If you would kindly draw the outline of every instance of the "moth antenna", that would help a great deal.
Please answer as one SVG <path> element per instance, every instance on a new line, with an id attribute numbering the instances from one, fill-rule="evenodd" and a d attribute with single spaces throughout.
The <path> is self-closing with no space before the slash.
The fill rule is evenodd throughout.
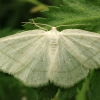
<path id="1" fill-rule="evenodd" d="M 52 28 L 53 26 L 47 24 L 37 23 L 35 24 L 38 24 L 50 27 Z M 33 19 L 32 18 L 33 23 L 35 23 Z"/>
<path id="2" fill-rule="evenodd" d="M 43 28 L 36 23 L 35 22 L 32 18 L 32 23 L 39 28 L 43 30 L 49 31 L 45 28 Z"/>
<path id="3" fill-rule="evenodd" d="M 63 26 L 69 26 L 80 25 L 86 25 L 84 24 L 71 24 L 69 25 L 60 25 L 55 27 L 57 28 Z"/>
<path id="4" fill-rule="evenodd" d="M 47 29 L 40 26 L 38 24 L 50 27 L 51 29 L 53 26 L 47 24 L 35 23 L 36 22 L 32 19 L 31 21 L 33 22 L 21 22 L 24 23 L 28 23 L 33 24 L 39 28 L 40 29 L 48 31 Z"/>

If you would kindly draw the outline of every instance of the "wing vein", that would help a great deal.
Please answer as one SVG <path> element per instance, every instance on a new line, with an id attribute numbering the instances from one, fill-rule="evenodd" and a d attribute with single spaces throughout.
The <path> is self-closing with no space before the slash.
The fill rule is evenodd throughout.
<path id="1" fill-rule="evenodd" d="M 67 49 L 63 41 L 62 42 L 63 45 L 69 53 L 73 56 L 73 54 L 72 54 L 70 50 Z M 79 59 L 78 60 L 76 56 L 74 56 L 80 63 L 82 63 Z M 66 41 L 64 37 L 62 35 L 62 38 Z M 71 47 L 70 44 L 69 47 Z M 76 52 L 75 49 L 74 51 Z"/>

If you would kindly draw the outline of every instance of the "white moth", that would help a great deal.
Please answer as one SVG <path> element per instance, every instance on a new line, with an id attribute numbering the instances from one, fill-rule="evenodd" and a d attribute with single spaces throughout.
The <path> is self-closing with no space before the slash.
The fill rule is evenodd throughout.
<path id="1" fill-rule="evenodd" d="M 66 29 L 62 31 L 61 32 L 57 31 L 55 27 L 51 27 L 53 28 L 49 31 L 39 30 L 41 29 L 32 30 L 21 32 L 20 33 L 5 37 L 0 39 L 0 70 L 7 73 L 11 74 L 15 77 L 19 79 L 27 85 L 37 87 L 48 84 L 50 82 L 49 81 L 54 83 L 56 85 L 67 88 L 68 87 L 72 86 L 87 76 L 89 72 L 89 69 L 99 68 L 100 66 L 100 35 L 96 33 L 86 31 L 78 29 Z"/>

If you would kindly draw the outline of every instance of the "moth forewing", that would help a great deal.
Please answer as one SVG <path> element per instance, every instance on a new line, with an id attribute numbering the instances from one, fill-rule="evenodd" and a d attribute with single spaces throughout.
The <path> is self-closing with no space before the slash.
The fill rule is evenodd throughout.
<path id="1" fill-rule="evenodd" d="M 13 75 L 20 80 L 25 83 L 25 85 L 37 87 L 48 84 L 48 81 L 52 82 L 56 85 L 57 85 L 61 87 L 67 88 L 74 85 L 74 84 L 78 82 L 87 76 L 89 72 L 89 69 L 99 68 L 100 66 L 100 35 L 96 33 L 86 31 L 78 29 L 67 29 L 60 32 L 59 31 L 58 32 L 54 26 L 50 31 L 38 30 L 32 30 L 21 32 L 20 33 L 5 37 L 0 39 L 0 70 L 2 71 Z"/>

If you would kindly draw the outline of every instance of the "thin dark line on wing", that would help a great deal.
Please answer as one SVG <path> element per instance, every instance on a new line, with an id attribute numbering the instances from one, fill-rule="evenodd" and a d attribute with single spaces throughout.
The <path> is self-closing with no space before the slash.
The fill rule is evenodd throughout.
<path id="1" fill-rule="evenodd" d="M 88 60 L 93 59 L 93 57 L 97 55 L 99 52 L 100 54 L 100 50 L 96 52 L 93 56 L 88 58 L 88 59 L 83 62 L 83 64 L 87 62 Z"/>
<path id="2" fill-rule="evenodd" d="M 31 66 L 30 72 L 27 76 L 27 79 L 28 79 L 30 73 L 34 71 L 32 70 L 33 68 L 34 67 L 36 67 L 36 65 L 39 61 L 42 55 L 40 55 L 40 58 L 36 61 L 35 65 L 32 67 Z M 44 48 L 45 47 L 41 48 L 41 50 L 35 55 L 37 56 Z M 27 64 L 27 65 L 32 61 L 34 61 L 34 58 Z M 45 46 L 46 45 L 46 41 L 44 45 Z M 36 71 L 35 69 L 34 72 L 35 71 Z M 43 72 L 45 72 L 44 70 Z M 25 80 L 27 81 L 29 80 Z M 46 38 L 45 37 L 45 39 L 46 39 Z M 43 43 L 44 43 L 44 42 L 43 41 Z M 41 65 L 41 67 L 42 67 L 42 66 Z M 39 70 L 37 70 L 37 71 L 38 71 Z M 42 71 L 41 70 L 41 72 L 42 72 Z"/>
<path id="3" fill-rule="evenodd" d="M 69 56 L 67 56 L 69 58 L 67 60 L 68 63 L 70 63 L 71 66 L 74 68 L 74 65 L 71 63 L 71 58 Z M 64 61 L 66 59 L 64 53 L 62 53 L 64 58 Z M 67 51 L 67 53 L 69 52 L 66 49 L 65 46 L 64 46 L 65 51 Z M 64 45 L 64 43 L 61 41 L 61 44 Z M 66 55 L 69 55 L 70 53 Z M 74 57 L 73 55 L 71 54 Z M 66 61 L 65 61 L 66 62 Z M 67 63 L 66 63 L 67 64 Z"/>
<path id="4" fill-rule="evenodd" d="M 9 58 L 14 60 L 14 61 L 19 63 L 23 66 L 26 66 L 24 64 L 19 61 L 8 55 L 4 52 L 1 50 L 0 51 L 1 53 L 5 55 Z"/>
<path id="5" fill-rule="evenodd" d="M 37 55 L 40 51 L 41 53 L 41 47 L 40 50 L 37 54 L 36 53 L 34 57 L 30 56 L 26 58 L 29 59 L 32 57 L 32 60 L 29 61 L 25 66 L 29 67 L 27 66 L 31 61 L 34 61 L 34 59 Z M 44 39 L 43 37 L 42 42 L 34 49 L 37 49 L 39 45 L 41 45 Z M 34 52 L 36 50 L 33 50 L 33 53 L 30 54 L 33 54 Z M 20 70 L 20 71 L 24 70 L 24 68 Z M 16 71 L 16 73 L 17 73 L 17 72 Z"/>
<path id="6" fill-rule="evenodd" d="M 0 52 L 7 56 L 9 58 L 15 61 L 16 62 L 20 63 L 22 66 L 27 66 L 23 64 L 25 63 L 21 63 L 19 59 L 17 60 L 4 52 L 2 51 L 4 50 L 0 50 Z M 34 42 L 32 41 L 30 44 L 32 44 Z M 23 53 L 21 51 L 18 52 Z M 27 45 L 29 45 L 28 43 Z M 12 46 L 11 45 L 11 47 L 12 47 Z M 26 46 L 25 45 L 25 47 L 26 47 Z M 24 48 L 24 47 L 23 46 L 23 48 Z M 21 49 L 22 49 L 22 48 L 21 47 Z"/>
<path id="7" fill-rule="evenodd" d="M 27 40 L 24 41 L 20 43 L 23 43 L 24 42 L 27 44 L 25 46 L 20 48 L 16 50 L 17 47 L 13 46 L 12 45 L 7 43 L 7 41 L 4 41 L 5 43 L 14 49 L 13 51 L 14 53 L 14 50 L 19 51 L 17 50 L 22 49 L 29 45 L 32 45 L 33 42 L 40 38 L 40 37 L 37 38 L 29 43 L 26 42 L 25 41 Z M 19 52 L 21 53 L 20 50 Z"/>
<path id="8" fill-rule="evenodd" d="M 78 59 L 76 58 L 78 57 L 76 57 L 68 50 L 62 40 L 63 47 L 64 46 L 69 53 L 73 56 L 81 63 L 83 63 Z M 63 36 L 62 37 L 67 44 L 68 44 Z M 70 45 L 67 46 L 72 47 Z M 74 49 L 72 50 L 76 52 Z"/>
<path id="9" fill-rule="evenodd" d="M 66 37 L 70 39 L 71 39 L 76 42 L 82 46 L 83 46 L 87 48 L 87 51 L 89 49 L 94 49 L 95 50 L 95 48 L 93 48 L 93 47 L 94 41 L 96 42 L 96 40 L 94 40 L 93 42 L 91 42 L 90 46 L 92 47 L 89 47 L 79 42 L 73 38 L 71 37 Z M 81 40 L 82 40 L 82 39 L 81 38 Z M 98 47 L 98 49 L 99 49 L 99 48 Z M 84 52 L 84 51 L 83 50 L 83 52 Z"/>

